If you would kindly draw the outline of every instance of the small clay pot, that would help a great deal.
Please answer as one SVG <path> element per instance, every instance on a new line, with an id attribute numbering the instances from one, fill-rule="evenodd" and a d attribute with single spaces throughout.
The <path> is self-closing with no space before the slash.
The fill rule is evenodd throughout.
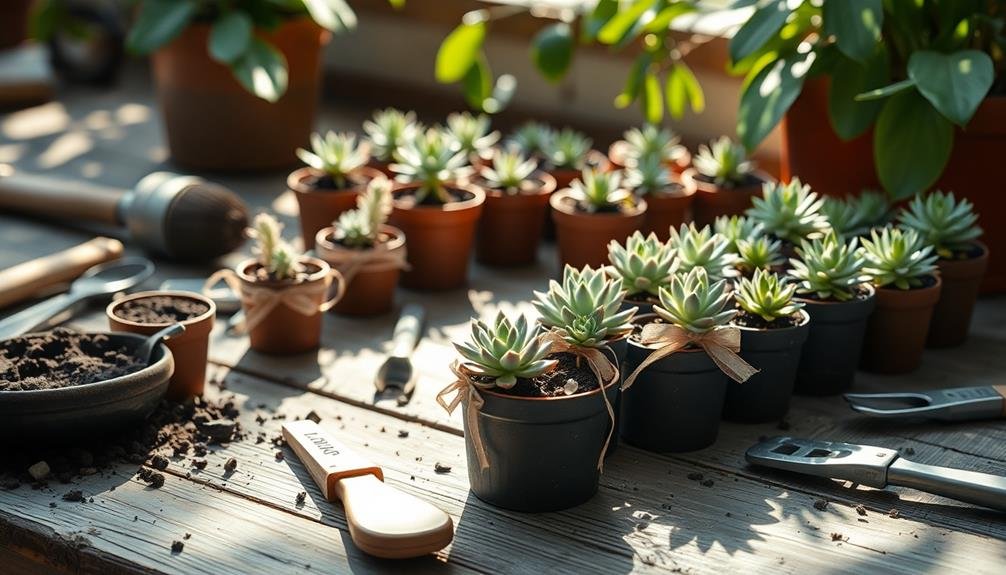
<path id="1" fill-rule="evenodd" d="M 754 172 L 746 184 L 729 188 L 722 188 L 711 182 L 705 180 L 691 167 L 681 175 L 682 182 L 688 187 L 693 187 L 697 190 L 692 205 L 693 220 L 698 227 L 712 225 L 718 216 L 742 215 L 751 206 L 753 197 L 761 195 L 763 183 L 774 181 L 771 177 L 761 172 Z"/>
<path id="2" fill-rule="evenodd" d="M 729 379 L 723 415 L 726 420 L 739 422 L 758 423 L 779 420 L 787 413 L 794 386 L 802 348 L 810 331 L 810 315 L 800 310 L 800 321 L 797 326 L 773 329 L 756 329 L 737 325 L 741 332 L 741 347 L 739 356 L 759 371 L 742 384 Z"/>
<path id="3" fill-rule="evenodd" d="M 391 226 L 383 225 L 380 229 L 380 246 L 364 250 L 350 249 L 336 242 L 333 238 L 335 228 L 331 227 L 320 230 L 316 236 L 316 251 L 319 257 L 324 260 L 332 267 L 340 271 L 347 283 L 344 295 L 331 310 L 341 315 L 362 316 L 370 316 L 382 314 L 391 310 L 394 302 L 395 291 L 402 269 L 396 262 L 404 260 L 406 253 L 406 235 L 400 230 Z M 364 257 L 365 253 L 372 256 L 379 254 L 377 259 L 358 266 L 352 262 L 357 258 Z"/>
<path id="4" fill-rule="evenodd" d="M 868 293 L 866 297 L 852 299 L 848 301 L 825 301 L 813 299 L 799 299 L 810 317 L 809 335 L 803 346 L 797 373 L 795 392 L 800 395 L 822 396 L 843 393 L 852 386 L 862 350 L 868 320 L 876 304 L 875 288 L 867 285 Z"/>
<path id="5" fill-rule="evenodd" d="M 476 259 L 481 263 L 492 266 L 514 266 L 529 265 L 535 262 L 544 224 L 544 218 L 548 213 L 550 195 L 556 190 L 556 180 L 545 172 L 538 172 L 528 177 L 537 184 L 530 190 L 515 194 L 508 194 L 502 191 L 486 187 L 486 198 L 478 228 L 476 248 Z"/>
<path id="6" fill-rule="evenodd" d="M 669 187 L 667 191 L 644 195 L 647 205 L 645 224 L 643 231 L 644 235 L 655 233 L 661 241 L 668 241 L 671 227 L 676 229 L 683 223 L 691 220 L 691 208 L 696 190 L 694 186 L 681 184 Z"/>
<path id="7" fill-rule="evenodd" d="M 364 191 L 371 180 L 381 175 L 380 171 L 367 167 L 360 167 L 348 176 L 351 185 L 343 189 L 331 189 L 315 186 L 315 181 L 325 176 L 322 172 L 313 168 L 307 167 L 292 172 L 287 179 L 288 188 L 295 193 L 299 207 L 299 218 L 305 250 L 313 249 L 318 231 L 332 225 L 343 212 L 356 208 L 357 198 Z"/>
<path id="8" fill-rule="evenodd" d="M 466 417 L 464 421 L 469 480 L 472 492 L 480 499 L 494 506 L 524 512 L 544 512 L 565 509 L 587 502 L 597 492 L 599 475 L 597 467 L 598 458 L 610 428 L 610 418 L 600 389 L 567 397 L 531 398 L 506 395 L 489 390 L 479 390 L 485 403 L 478 415 L 480 433 L 488 453 L 490 468 L 481 470 Z M 617 377 L 603 387 L 609 402 L 614 402 L 619 385 Z M 463 401 L 463 408 L 468 409 L 467 394 Z"/>
<path id="9" fill-rule="evenodd" d="M 573 180 L 580 178 L 582 175 L 582 169 L 568 168 L 549 168 L 546 172 L 556 180 L 556 190 L 561 190 L 569 187 Z M 605 172 L 610 171 L 611 167 L 607 157 L 602 153 L 596 150 L 592 150 L 587 156 L 586 166 L 595 168 Z M 547 241 L 554 241 L 556 237 L 555 223 L 549 209 L 545 216 L 545 220 L 543 236 Z"/>
<path id="10" fill-rule="evenodd" d="M 411 268 L 402 274 L 402 285 L 407 288 L 436 291 L 453 289 L 463 286 L 466 282 L 470 255 L 477 225 L 485 198 L 485 191 L 474 185 L 453 184 L 451 188 L 466 195 L 466 200 L 440 205 L 417 205 L 409 199 L 418 184 L 400 185 L 394 192 L 394 207 L 388 223 L 402 230 L 408 238 L 408 262 Z"/>
<path id="11" fill-rule="evenodd" d="M 271 310 L 261 322 L 251 328 L 249 333 L 251 349 L 261 353 L 279 355 L 287 355 L 303 353 L 317 349 L 320 343 L 322 320 L 322 305 L 328 298 L 329 289 L 319 289 L 323 286 L 328 287 L 332 273 L 330 266 L 321 259 L 304 256 L 300 261 L 307 269 L 307 277 L 301 281 L 260 281 L 253 272 L 261 265 L 254 259 L 245 260 L 237 266 L 236 271 L 242 285 L 242 289 L 266 289 L 278 292 L 289 289 L 305 286 L 315 286 L 319 288 L 312 298 L 317 304 L 317 311 L 310 315 L 305 315 L 281 303 Z M 248 318 L 255 307 L 250 307 L 242 293 L 244 312 Z M 337 281 L 342 282 L 341 276 L 337 276 Z"/>
<path id="12" fill-rule="evenodd" d="M 889 374 L 909 373 L 919 367 L 934 307 L 940 296 L 942 283 L 938 275 L 930 276 L 934 281 L 926 287 L 907 290 L 879 287 L 876 292 L 876 307 L 868 322 L 860 365 L 866 371 Z"/>
<path id="13" fill-rule="evenodd" d="M 557 233 L 559 264 L 561 270 L 566 263 L 578 269 L 586 265 L 597 267 L 607 264 L 608 245 L 611 239 L 623 244 L 627 237 L 643 226 L 647 207 L 646 200 L 638 199 L 631 212 L 587 213 L 579 210 L 569 188 L 552 194 L 550 202 Z"/>
<path id="14" fill-rule="evenodd" d="M 612 170 L 624 169 L 627 165 L 627 147 L 630 145 L 624 140 L 617 140 L 611 144 L 608 151 L 609 169 Z M 672 173 L 679 175 L 689 168 L 691 164 L 691 153 L 681 145 L 680 148 L 680 154 L 673 158 L 666 160 L 666 164 Z"/>
<path id="15" fill-rule="evenodd" d="M 209 344 L 209 338 L 213 328 L 216 310 L 216 304 L 210 299 L 194 292 L 172 291 L 148 291 L 133 294 L 111 302 L 106 308 L 110 330 L 118 332 L 126 332 L 149 336 L 175 323 L 182 323 L 186 328 L 184 333 L 169 339 L 165 342 L 174 357 L 175 367 L 167 393 L 169 399 L 181 401 L 194 396 L 202 395 L 205 384 Z M 142 323 L 121 317 L 115 313 L 128 303 L 153 297 L 163 297 L 200 303 L 207 307 L 207 311 L 197 316 L 170 322 Z"/>
<path id="16" fill-rule="evenodd" d="M 937 264 L 942 282 L 941 296 L 934 309 L 926 344 L 932 348 L 953 347 L 961 344 L 967 339 L 974 307 L 989 261 L 989 251 L 986 245 L 980 242 L 974 242 L 978 253 L 966 259 L 938 259 Z"/>

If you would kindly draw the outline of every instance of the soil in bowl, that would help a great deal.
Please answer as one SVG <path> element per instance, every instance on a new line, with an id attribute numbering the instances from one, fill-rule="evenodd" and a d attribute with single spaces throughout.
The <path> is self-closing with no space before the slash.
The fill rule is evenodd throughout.
<path id="1" fill-rule="evenodd" d="M 114 309 L 116 317 L 133 322 L 147 324 L 168 324 L 185 321 L 202 315 L 209 311 L 209 306 L 201 302 L 189 299 L 177 298 L 166 296 L 153 296 L 126 302 Z"/>
<path id="2" fill-rule="evenodd" d="M 133 355 L 134 350 L 127 346 L 111 345 L 107 336 L 96 334 L 81 334 L 65 329 L 58 329 L 51 332 L 0 343 L 0 391 L 25 391 L 62 388 L 90 384 L 123 376 L 141 370 L 146 366 Z"/>

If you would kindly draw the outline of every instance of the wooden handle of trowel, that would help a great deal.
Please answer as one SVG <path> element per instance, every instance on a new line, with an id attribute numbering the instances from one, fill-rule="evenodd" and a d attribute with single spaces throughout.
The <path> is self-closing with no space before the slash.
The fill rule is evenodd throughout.
<path id="1" fill-rule="evenodd" d="M 60 252 L 16 265 L 0 272 L 0 308 L 38 296 L 47 289 L 76 279 L 92 266 L 117 259 L 123 254 L 123 244 L 117 240 L 103 237 L 99 237 L 89 241 Z"/>
<path id="2" fill-rule="evenodd" d="M 453 521 L 447 513 L 427 502 L 384 483 L 381 469 L 368 463 L 336 441 L 317 424 L 307 419 L 283 423 L 283 435 L 329 500 L 342 500 L 351 536 L 356 546 L 368 554 L 384 558 L 405 558 L 422 556 L 446 547 L 453 540 Z"/>

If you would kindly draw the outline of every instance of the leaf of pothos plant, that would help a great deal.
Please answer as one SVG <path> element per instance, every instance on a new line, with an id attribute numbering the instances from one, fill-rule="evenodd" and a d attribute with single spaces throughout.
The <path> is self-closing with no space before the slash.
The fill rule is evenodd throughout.
<path id="1" fill-rule="evenodd" d="M 357 18 L 351 7 L 343 0 L 302 0 L 313 20 L 323 27 L 334 32 L 355 28 L 357 24 Z"/>
<path id="2" fill-rule="evenodd" d="M 644 117 L 648 123 L 656 124 L 661 122 L 663 119 L 664 108 L 662 92 L 659 77 L 654 73 L 646 73 L 643 80 L 643 90 L 640 102 Z"/>
<path id="3" fill-rule="evenodd" d="M 232 71 L 236 79 L 250 92 L 261 98 L 270 102 L 275 102 L 285 93 L 288 83 L 288 76 L 287 63 L 283 54 L 270 44 L 259 38 L 252 38 L 250 45 L 244 54 L 232 64 Z"/>
<path id="4" fill-rule="evenodd" d="M 915 83 L 920 93 L 942 114 L 951 121 L 965 127 L 991 88 L 994 74 L 992 61 L 988 54 L 975 50 L 963 50 L 950 54 L 944 54 L 932 51 L 917 51 L 912 54 L 908 63 L 908 75 Z"/>
<path id="5" fill-rule="evenodd" d="M 439 48 L 436 59 L 435 74 L 438 81 L 444 83 L 451 83 L 460 81 L 469 71 L 479 58 L 486 34 L 486 24 L 482 20 L 470 23 L 463 23 L 456 27 L 445 39 Z"/>
<path id="6" fill-rule="evenodd" d="M 753 150 L 771 131 L 778 123 L 800 93 L 806 76 L 816 57 L 815 51 L 808 51 L 804 53 L 794 53 L 762 68 L 743 90 L 738 111 L 738 136 L 748 150 Z"/>
<path id="7" fill-rule="evenodd" d="M 657 33 L 666 32 L 673 21 L 680 16 L 691 13 L 696 12 L 697 8 L 694 4 L 687 2 L 676 1 L 659 11 L 653 19 L 643 27 L 644 31 L 652 33 Z"/>
<path id="8" fill-rule="evenodd" d="M 620 42 L 630 30 L 633 27 L 637 25 L 641 16 L 652 7 L 656 0 L 636 0 L 631 6 L 623 10 L 619 10 L 598 32 L 597 39 L 602 43 L 610 45 Z"/>
<path id="9" fill-rule="evenodd" d="M 883 105 L 882 101 L 860 101 L 855 98 L 859 94 L 883 86 L 888 82 L 889 67 L 886 49 L 880 48 L 864 63 L 860 63 L 842 54 L 838 54 L 831 73 L 828 101 L 829 118 L 834 131 L 842 140 L 850 140 L 862 134 L 873 124 Z"/>
<path id="10" fill-rule="evenodd" d="M 704 94 L 701 87 L 690 68 L 683 62 L 678 61 L 668 71 L 665 89 L 665 96 L 669 112 L 672 118 L 679 119 L 683 117 L 686 104 L 696 113 L 702 113 L 705 105 Z"/>
<path id="11" fill-rule="evenodd" d="M 597 37 L 599 31 L 618 11 L 619 4 L 618 0 L 599 0 L 594 7 L 590 14 L 583 18 L 581 29 L 581 38 L 584 43 L 594 41 Z"/>
<path id="12" fill-rule="evenodd" d="M 889 85 L 864 92 L 856 95 L 855 100 L 861 102 L 881 99 L 886 98 L 907 90 L 914 88 L 915 84 L 914 80 L 906 79 Z"/>
<path id="13" fill-rule="evenodd" d="M 469 69 L 462 79 L 462 86 L 466 101 L 470 107 L 479 110 L 483 109 L 485 100 L 491 96 L 492 90 L 492 74 L 487 61 L 484 55 L 480 53 L 475 62 Z"/>
<path id="14" fill-rule="evenodd" d="M 250 45 L 253 33 L 253 23 L 250 17 L 244 12 L 236 10 L 227 13 L 212 24 L 209 40 L 209 53 L 214 60 L 222 63 L 229 64 L 243 55 Z"/>
<path id="15" fill-rule="evenodd" d="M 823 2 L 822 11 L 823 26 L 826 34 L 834 35 L 839 49 L 848 57 L 859 62 L 864 62 L 874 54 L 877 43 L 880 41 L 884 15 L 883 11 L 882 0 L 840 0 Z"/>
<path id="16" fill-rule="evenodd" d="M 653 58 L 649 53 L 642 53 L 634 62 L 627 77 L 622 92 L 614 99 L 614 106 L 620 110 L 626 108 L 634 102 L 638 96 L 643 80 L 643 74 Z"/>
<path id="17" fill-rule="evenodd" d="M 140 54 L 149 54 L 168 43 L 179 35 L 189 25 L 199 6 L 195 0 L 145 0 L 141 5 L 138 17 L 129 32 L 127 39 L 127 45 L 132 52 Z"/>
<path id="18" fill-rule="evenodd" d="M 896 199 L 906 198 L 924 190 L 933 184 L 942 172 L 949 158 L 953 143 L 953 125 L 915 89 L 896 94 L 885 102 L 877 120 L 874 133 L 874 159 L 879 179 L 884 188 Z"/>
<path id="19" fill-rule="evenodd" d="M 535 65 L 544 77 L 551 82 L 557 82 L 565 75 L 571 63 L 573 50 L 573 37 L 570 25 L 565 22 L 559 22 L 543 28 L 532 40 L 531 51 L 531 56 Z"/>
<path id="20" fill-rule="evenodd" d="M 729 50 L 732 62 L 738 62 L 759 49 L 782 28 L 791 12 L 787 0 L 772 0 L 766 4 L 756 7 L 751 17 L 739 28 L 730 41 Z"/>

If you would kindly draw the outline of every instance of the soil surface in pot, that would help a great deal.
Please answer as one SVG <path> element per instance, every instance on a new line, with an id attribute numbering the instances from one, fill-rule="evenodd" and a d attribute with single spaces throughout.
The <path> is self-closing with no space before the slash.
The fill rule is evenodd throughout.
<path id="1" fill-rule="evenodd" d="M 495 186 L 485 179 L 481 177 L 477 177 L 472 182 L 488 191 L 496 192 L 502 195 L 514 195 L 518 194 L 529 195 L 534 195 L 539 193 L 546 184 L 544 181 L 534 178 L 530 178 L 523 180 L 518 188 L 500 188 Z"/>
<path id="2" fill-rule="evenodd" d="M 348 245 L 342 240 L 336 238 L 334 234 L 328 234 L 327 239 L 333 243 L 345 249 L 362 252 L 374 249 L 378 245 L 387 243 L 393 239 L 391 235 L 382 232 L 378 234 L 375 243 L 372 245 Z"/>
<path id="3" fill-rule="evenodd" d="M 180 322 L 200 316 L 209 311 L 209 306 L 202 302 L 186 298 L 179 298 L 168 296 L 153 296 L 129 301 L 117 306 L 114 310 L 115 316 L 124 320 L 145 324 L 159 324 Z"/>
<path id="4" fill-rule="evenodd" d="M 853 288 L 853 299 L 845 301 L 862 301 L 870 298 L 871 292 L 868 288 L 862 285 L 860 285 Z M 819 298 L 816 293 L 798 294 L 794 297 L 805 300 L 829 303 L 842 303 L 841 301 L 833 298 Z"/>
<path id="5" fill-rule="evenodd" d="M 445 205 L 438 200 L 434 194 L 427 194 L 421 203 L 416 201 L 416 189 L 409 189 L 395 194 L 395 202 L 399 208 L 406 209 L 416 206 L 441 207 Z M 468 201 L 474 198 L 475 194 L 464 190 L 460 190 L 452 188 L 447 188 L 451 203 Z"/>
<path id="6" fill-rule="evenodd" d="M 290 279 L 277 279 L 271 274 L 261 264 L 257 263 L 244 270 L 248 275 L 256 279 L 256 281 L 265 282 L 289 284 L 294 284 L 301 283 L 309 279 L 312 275 L 317 273 L 321 269 L 317 266 L 312 264 L 301 264 L 302 269 L 296 273 L 294 278 Z"/>
<path id="7" fill-rule="evenodd" d="M 19 338 L 0 345 L 0 392 L 53 389 L 84 385 L 123 376 L 143 369 L 145 365 L 134 357 L 133 350 L 125 346 L 111 345 L 107 336 L 90 334 L 79 334 L 62 328 L 34 337 Z"/>
<path id="8" fill-rule="evenodd" d="M 538 398 L 539 397 L 562 397 L 590 392 L 600 387 L 598 380 L 589 367 L 586 361 L 573 354 L 564 352 L 553 355 L 552 359 L 558 360 L 558 365 L 552 370 L 533 378 L 518 378 L 516 385 L 509 389 L 493 388 L 494 392 L 503 395 Z M 570 379 L 577 383 L 577 390 L 571 394 L 566 393 L 565 386 Z M 473 380 L 480 383 L 489 383 L 495 379 L 491 377 L 481 376 L 474 376 Z"/>
<path id="9" fill-rule="evenodd" d="M 761 330 L 767 330 L 793 327 L 800 325 L 802 317 L 798 314 L 778 318 L 770 322 L 766 321 L 762 317 L 742 311 L 733 318 L 733 323 L 738 326 Z"/>
<path id="10" fill-rule="evenodd" d="M 696 172 L 694 176 L 695 180 L 711 185 L 715 185 L 719 189 L 726 192 L 741 188 L 746 188 L 759 185 L 763 183 L 762 179 L 750 173 L 745 176 L 745 180 L 741 183 L 737 183 L 727 186 L 721 186 L 715 183 L 714 179 Z"/>
<path id="11" fill-rule="evenodd" d="M 342 186 L 338 185 L 334 177 L 326 173 L 323 175 L 310 175 L 301 180 L 302 184 L 313 191 L 322 192 L 337 192 L 350 190 L 366 184 L 368 179 L 357 174 L 352 174 L 346 177 L 346 185 Z"/>

